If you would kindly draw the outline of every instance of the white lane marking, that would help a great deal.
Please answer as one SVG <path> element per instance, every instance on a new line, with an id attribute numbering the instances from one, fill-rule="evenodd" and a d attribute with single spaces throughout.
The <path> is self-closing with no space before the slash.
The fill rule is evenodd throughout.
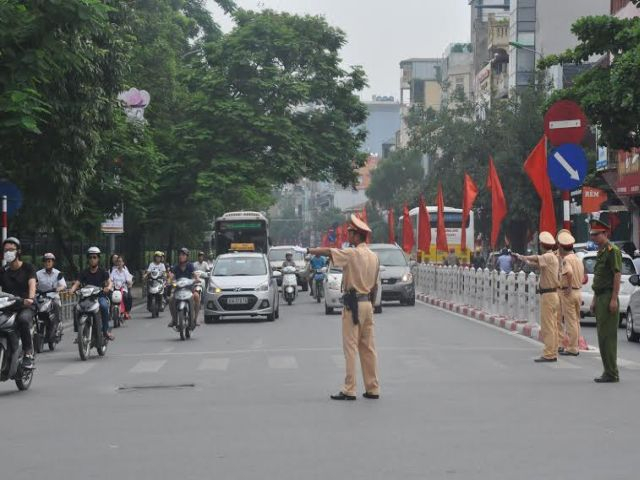
<path id="1" fill-rule="evenodd" d="M 162 353 L 169 353 L 175 350 L 175 347 L 166 347 L 168 348 L 164 348 L 161 352 Z"/>
<path id="2" fill-rule="evenodd" d="M 132 369 L 131 367 L 130 373 L 155 373 L 159 371 L 163 367 L 167 360 L 140 360 Z"/>
<path id="3" fill-rule="evenodd" d="M 81 375 L 85 373 L 91 369 L 97 364 L 93 363 L 82 362 L 82 363 L 78 362 L 78 363 L 71 364 L 63 368 L 54 374 L 57 376 L 68 376 Z"/>
<path id="4" fill-rule="evenodd" d="M 276 369 L 293 369 L 298 368 L 297 362 L 295 357 L 291 356 L 270 356 L 268 359 L 269 368 Z"/>
<path id="5" fill-rule="evenodd" d="M 203 359 L 197 368 L 197 370 L 202 371 L 226 371 L 228 368 L 230 362 L 230 358 L 206 358 L 208 359 Z"/>
<path id="6" fill-rule="evenodd" d="M 344 355 L 332 355 L 331 357 L 333 362 L 335 366 L 341 369 L 345 368 L 345 360 Z"/>
<path id="7" fill-rule="evenodd" d="M 437 367 L 434 362 L 423 356 L 417 355 L 399 355 L 398 357 L 408 368 L 433 369 Z"/>
<path id="8" fill-rule="evenodd" d="M 566 361 L 561 360 L 557 359 L 559 360 L 557 362 L 549 363 L 545 363 L 545 366 L 552 369 L 580 369 L 583 367 Z"/>
<path id="9" fill-rule="evenodd" d="M 253 350 L 262 348 L 264 344 L 264 342 L 262 338 L 258 338 L 254 340 L 249 348 Z"/>

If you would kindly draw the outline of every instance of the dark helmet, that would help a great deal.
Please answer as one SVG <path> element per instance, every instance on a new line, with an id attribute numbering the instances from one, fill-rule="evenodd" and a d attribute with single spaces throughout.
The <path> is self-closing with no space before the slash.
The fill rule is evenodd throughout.
<path id="1" fill-rule="evenodd" d="M 190 252 L 186 247 L 183 247 L 179 249 L 179 253 L 184 254 L 187 256 L 189 256 Z"/>

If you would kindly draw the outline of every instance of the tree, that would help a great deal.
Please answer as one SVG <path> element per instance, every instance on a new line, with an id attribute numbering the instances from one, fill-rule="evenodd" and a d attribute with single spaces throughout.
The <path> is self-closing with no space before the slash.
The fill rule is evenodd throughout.
<path id="1" fill-rule="evenodd" d="M 419 196 L 424 173 L 421 161 L 422 156 L 418 150 L 401 149 L 391 152 L 388 157 L 380 161 L 377 167 L 372 173 L 371 182 L 366 192 L 368 198 L 378 205 L 384 208 L 393 208 L 397 211 L 401 211 L 404 202 L 414 203 Z"/>
<path id="2" fill-rule="evenodd" d="M 614 149 L 628 149 L 640 147 L 640 85 L 638 81 L 640 77 L 640 18 L 621 19 L 609 15 L 584 17 L 576 21 L 572 27 L 572 32 L 579 40 L 578 46 L 560 55 L 551 55 L 539 62 L 539 69 L 545 69 L 555 64 L 574 63 L 578 64 L 586 62 L 595 55 L 608 56 L 609 62 L 602 62 L 578 76 L 571 87 L 564 89 L 553 94 L 550 101 L 565 98 L 573 99 L 581 104 L 590 120 L 601 128 L 600 142 Z M 635 4 L 640 7 L 640 0 L 631 0 Z"/>

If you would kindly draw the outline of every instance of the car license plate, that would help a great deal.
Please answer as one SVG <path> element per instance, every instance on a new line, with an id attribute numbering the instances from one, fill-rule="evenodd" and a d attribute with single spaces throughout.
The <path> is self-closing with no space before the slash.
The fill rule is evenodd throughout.
<path id="1" fill-rule="evenodd" d="M 231 297 L 226 299 L 227 304 L 232 305 L 237 305 L 248 304 L 249 300 L 245 297 Z"/>

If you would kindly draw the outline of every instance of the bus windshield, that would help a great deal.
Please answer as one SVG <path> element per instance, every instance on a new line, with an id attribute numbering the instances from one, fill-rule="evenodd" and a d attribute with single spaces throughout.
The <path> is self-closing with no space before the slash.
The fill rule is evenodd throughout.
<path id="1" fill-rule="evenodd" d="M 227 253 L 233 249 L 246 250 L 252 250 L 256 252 L 268 253 L 268 229 L 266 220 L 258 219 L 222 219 L 215 222 L 215 236 L 216 251 L 217 255 Z"/>

